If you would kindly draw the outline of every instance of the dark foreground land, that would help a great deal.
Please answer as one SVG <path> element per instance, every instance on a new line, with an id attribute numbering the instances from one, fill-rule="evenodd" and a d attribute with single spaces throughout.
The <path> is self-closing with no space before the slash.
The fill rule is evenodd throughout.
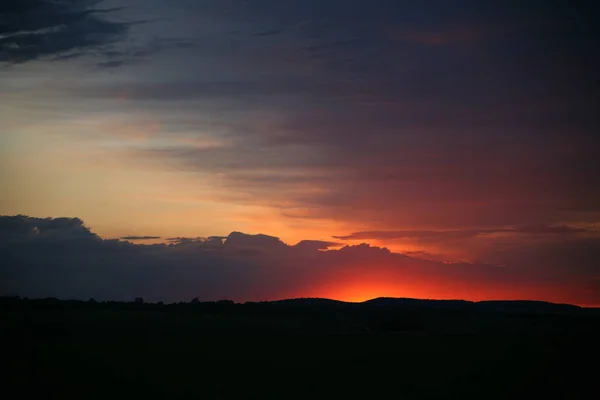
<path id="1" fill-rule="evenodd" d="M 294 399 L 492 399 L 597 398 L 599 392 L 600 310 L 532 302 L 442 302 L 401 299 L 380 299 L 358 304 L 311 299 L 264 303 L 234 304 L 230 302 L 173 304 L 107 303 L 6 298 L 0 300 L 0 336 L 2 348 L 2 391 L 11 398 L 106 398 Z"/>

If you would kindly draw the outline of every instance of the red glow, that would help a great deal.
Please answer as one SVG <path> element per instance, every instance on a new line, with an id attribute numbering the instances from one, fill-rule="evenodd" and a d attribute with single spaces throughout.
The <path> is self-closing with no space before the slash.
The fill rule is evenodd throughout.
<path id="1" fill-rule="evenodd" d="M 296 292 L 286 297 L 293 298 L 326 298 L 350 302 L 361 302 L 375 298 L 382 297 L 429 299 L 460 299 L 470 301 L 501 300 L 537 300 L 561 303 L 567 303 L 585 306 L 585 301 L 579 298 L 576 290 L 565 290 L 565 287 L 536 287 L 526 284 L 509 286 L 500 284 L 476 282 L 452 281 L 444 277 L 431 277 L 427 279 L 404 279 L 388 272 L 374 274 L 370 276 L 362 272 L 345 278 L 329 279 L 325 282 Z"/>
<path id="2" fill-rule="evenodd" d="M 352 302 L 360 302 L 379 297 L 404 297 L 425 298 L 427 293 L 426 285 L 420 285 L 409 282 L 404 282 L 391 274 L 384 272 L 374 273 L 369 274 L 364 271 L 355 271 L 357 274 L 350 274 L 345 277 L 335 277 L 326 280 L 326 282 L 298 292 L 296 297 L 317 297 Z"/>

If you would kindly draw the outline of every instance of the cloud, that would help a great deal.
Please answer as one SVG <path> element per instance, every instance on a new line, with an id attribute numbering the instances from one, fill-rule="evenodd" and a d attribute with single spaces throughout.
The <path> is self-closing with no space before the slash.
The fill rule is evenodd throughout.
<path id="1" fill-rule="evenodd" d="M 445 257 L 442 255 L 433 254 L 429 252 L 425 251 L 406 251 L 402 253 L 408 256 L 416 258 L 431 260 L 434 260 L 443 261 Z"/>
<path id="2" fill-rule="evenodd" d="M 514 243 L 499 243 L 495 246 L 490 247 L 477 261 L 484 261 L 499 264 L 508 265 L 514 268 L 521 268 L 525 270 L 534 271 L 542 270 L 546 273 L 539 276 L 540 281 L 548 278 L 566 273 L 570 278 L 581 276 L 592 277 L 599 271 L 598 262 L 600 258 L 600 237 L 586 237 L 580 238 L 568 237 L 558 241 L 537 241 L 524 244 Z"/>
<path id="3" fill-rule="evenodd" d="M 40 0 L 4 0 L 0 5 L 0 19 L 4 20 L 0 31 L 0 61 L 17 64 L 43 58 L 69 58 L 78 57 L 89 53 L 94 50 L 100 50 L 117 42 L 125 37 L 131 24 L 125 23 L 113 22 L 103 18 L 106 14 L 113 13 L 120 9 L 100 9 L 93 7 L 101 1 L 89 0 L 57 1 Z"/>
<path id="4" fill-rule="evenodd" d="M 222 245 L 224 241 L 227 237 L 217 236 L 212 236 L 208 237 L 174 237 L 168 238 L 165 240 L 173 245 L 182 245 L 197 244 L 201 244 L 206 246 L 215 245 Z"/>
<path id="5" fill-rule="evenodd" d="M 541 225 L 530 225 L 512 229 L 515 233 L 536 234 L 568 234 L 590 232 L 590 230 L 583 228 L 579 228 L 566 225 L 549 226 Z"/>
<path id="6" fill-rule="evenodd" d="M 126 237 L 122 237 L 119 239 L 126 240 L 152 240 L 161 239 L 161 237 L 159 236 L 124 236 Z"/>
<path id="7" fill-rule="evenodd" d="M 201 237 L 171 237 L 166 239 L 167 242 L 175 243 L 192 242 L 205 242 L 207 238 Z"/>
<path id="8" fill-rule="evenodd" d="M 134 40 L 131 36 L 133 28 L 141 24 L 158 22 L 156 20 L 126 18 L 123 13 L 128 7 L 100 7 L 106 0 L 69 0 L 65 1 L 43 0 L 3 0 L 0 4 L 0 20 L 4 22 L 0 28 L 0 63 L 15 65 L 38 60 L 70 60 L 86 56 L 101 57 L 96 66 L 103 68 L 114 68 L 135 62 L 166 49 L 186 49 L 193 46 L 193 42 L 189 38 L 156 36 L 142 42 Z"/>
<path id="9" fill-rule="evenodd" d="M 182 48 L 143 70 L 135 81 L 82 86 L 74 84 L 65 89 L 73 97 L 102 102 L 128 92 L 125 102 L 161 121 L 163 128 L 153 144 L 122 152 L 122 157 L 155 168 L 202 173 L 213 184 L 246 201 L 278 208 L 282 215 L 335 220 L 385 231 L 401 226 L 462 231 L 473 226 L 494 229 L 499 226 L 574 223 L 600 218 L 596 204 L 600 204 L 599 160 L 598 119 L 593 105 L 598 94 L 587 83 L 596 80 L 597 72 L 585 68 L 598 62 L 587 58 L 594 51 L 580 48 L 595 30 L 582 10 L 572 17 L 581 31 L 574 32 L 564 24 L 561 7 L 525 8 L 510 0 L 490 11 L 489 7 L 434 1 L 435 7 L 418 4 L 352 2 L 341 7 L 337 1 L 305 1 L 249 3 L 235 0 L 228 2 L 178 2 L 188 17 L 179 19 L 177 28 L 189 33 L 193 49 Z M 174 142 L 174 131 L 200 137 L 207 132 L 213 132 L 228 145 L 207 149 Z M 469 46 L 415 46 L 414 39 L 437 44 L 469 41 Z M 591 216 L 574 210 L 588 206 Z M 410 36 L 412 41 L 399 40 L 394 34 Z"/>
<path id="10" fill-rule="evenodd" d="M 299 250 L 305 251 L 318 250 L 326 250 L 332 247 L 336 247 L 341 245 L 340 243 L 336 242 L 323 241 L 315 240 L 302 240 L 293 247 Z"/>
<path id="11" fill-rule="evenodd" d="M 599 232 L 593 225 L 581 226 L 539 224 L 483 229 L 437 230 L 362 231 L 340 236 L 332 236 L 337 239 L 347 241 L 367 241 L 397 247 L 411 249 L 406 254 L 421 258 L 448 261 L 466 260 L 506 265 L 506 260 L 498 261 L 497 253 L 505 251 L 510 255 L 515 248 L 537 248 L 542 245 L 547 246 L 561 246 L 566 243 L 577 242 L 600 237 Z M 540 251 L 540 259 L 544 257 Z"/>
<path id="12" fill-rule="evenodd" d="M 348 235 L 338 236 L 333 236 L 333 238 L 344 240 L 367 240 L 371 239 L 380 240 L 406 239 L 444 240 L 460 238 L 467 238 L 498 233 L 507 234 L 528 234 L 551 235 L 565 235 L 592 232 L 586 228 L 567 226 L 569 225 L 531 225 L 519 227 L 472 230 L 456 230 L 436 231 L 432 230 L 390 231 L 373 231 L 355 232 Z"/>
<path id="13" fill-rule="evenodd" d="M 0 242 L 6 243 L 37 242 L 42 242 L 53 241 L 70 243 L 80 241 L 90 241 L 94 242 L 102 240 L 97 235 L 91 232 L 89 228 L 84 225 L 82 220 L 78 218 L 35 218 L 22 215 L 15 216 L 4 216 L 0 217 Z"/>
<path id="14" fill-rule="evenodd" d="M 492 87 L 469 76 L 464 76 L 466 88 L 458 88 L 450 74 L 437 69 L 443 63 L 441 59 L 424 69 L 407 72 L 401 79 L 361 71 L 360 80 L 349 80 L 334 84 L 327 71 L 319 70 L 308 80 L 290 78 L 277 69 L 266 82 L 198 82 L 132 85 L 132 100 L 140 103 L 169 100 L 178 106 L 185 103 L 211 111 L 213 123 L 202 117 L 181 117 L 181 124 L 197 125 L 197 131 L 218 130 L 229 144 L 218 149 L 199 149 L 173 145 L 140 149 L 123 156 L 171 168 L 212 174 L 217 182 L 231 192 L 245 193 L 257 203 L 272 202 L 306 210 L 305 216 L 368 223 L 380 221 L 376 229 L 387 230 L 396 226 L 428 225 L 449 230 L 481 225 L 493 227 L 520 224 L 548 224 L 589 218 L 569 209 L 578 205 L 599 203 L 600 196 L 598 176 L 591 173 L 598 165 L 597 142 L 591 135 L 593 124 L 572 130 L 569 149 L 563 145 L 568 127 L 562 127 L 559 120 L 575 112 L 583 126 L 588 124 L 582 108 L 568 104 L 534 110 L 526 115 L 518 110 L 546 95 L 525 90 L 522 100 L 511 93 L 490 99 L 488 93 L 507 90 L 514 86 L 509 82 Z M 100 90 L 90 89 L 89 96 L 112 96 L 117 92 L 109 87 Z M 396 106 L 366 106 L 365 102 L 392 104 Z M 526 138 L 515 150 L 515 135 Z"/>
<path id="15" fill-rule="evenodd" d="M 596 242 L 574 241 L 554 251 L 521 248 L 499 253 L 498 260 L 507 262 L 504 268 L 487 263 L 446 263 L 395 253 L 387 249 L 368 245 L 346 246 L 337 250 L 319 251 L 335 243 L 306 240 L 292 247 L 271 236 L 233 232 L 224 240 L 220 237 L 191 244 L 183 241 L 170 244 L 141 245 L 115 240 L 103 240 L 88 230 L 81 220 L 69 218 L 45 219 L 20 216 L 0 218 L 0 293 L 34 297 L 86 298 L 127 300 L 137 296 L 152 301 L 187 301 L 195 297 L 207 300 L 230 298 L 237 301 L 313 296 L 347 298 L 358 295 L 375 297 L 379 295 L 450 298 L 529 298 L 597 305 L 600 295 L 592 284 L 599 274 L 597 267 L 598 247 Z"/>

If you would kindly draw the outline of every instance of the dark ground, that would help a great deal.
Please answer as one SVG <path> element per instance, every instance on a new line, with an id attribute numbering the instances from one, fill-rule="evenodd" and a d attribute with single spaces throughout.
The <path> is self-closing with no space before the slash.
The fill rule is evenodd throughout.
<path id="1" fill-rule="evenodd" d="M 228 302 L 166 305 L 125 303 L 105 303 L 5 298 L 0 301 L 0 342 L 2 346 L 2 391 L 12 398 L 66 398 L 98 398 L 315 399 L 359 398 L 366 399 L 491 399 L 596 398 L 599 392 L 600 310 L 529 302 L 494 302 L 480 303 L 419 301 L 386 298 L 357 305 L 323 300 L 298 300 L 270 303 L 235 304 Z"/>

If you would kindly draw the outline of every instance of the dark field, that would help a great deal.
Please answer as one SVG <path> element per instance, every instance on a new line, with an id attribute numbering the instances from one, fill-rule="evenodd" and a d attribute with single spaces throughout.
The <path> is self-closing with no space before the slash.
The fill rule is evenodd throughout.
<path id="1" fill-rule="evenodd" d="M 228 302 L 166 305 L 154 304 L 79 302 L 71 301 L 2 299 L 0 307 L 0 332 L 3 358 L 3 393 L 12 393 L 8 398 L 114 398 L 305 399 L 316 398 L 481 399 L 596 398 L 599 392 L 600 318 L 598 310 L 529 302 L 493 302 L 483 303 L 380 300 L 358 304 L 342 303 L 324 300 L 299 300 L 270 303 L 233 304 Z"/>

